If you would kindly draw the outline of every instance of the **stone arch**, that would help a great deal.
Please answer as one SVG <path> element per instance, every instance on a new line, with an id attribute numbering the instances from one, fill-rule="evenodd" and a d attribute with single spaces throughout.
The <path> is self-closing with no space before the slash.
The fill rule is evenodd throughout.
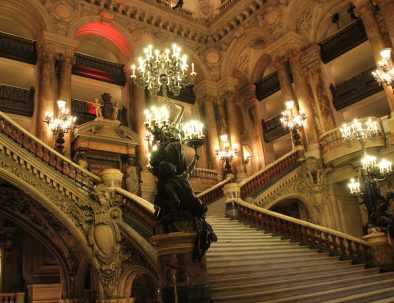
<path id="1" fill-rule="evenodd" d="M 284 202 L 292 200 L 298 201 L 304 206 L 306 211 L 309 215 L 309 220 L 312 220 L 314 216 L 312 201 L 306 196 L 302 194 L 298 193 L 291 193 L 279 197 L 272 202 L 268 205 L 267 204 L 267 209 L 270 210 L 274 207 L 279 205 Z"/>
<path id="2" fill-rule="evenodd" d="M 337 30 L 335 24 L 331 22 L 331 17 L 333 13 L 339 10 L 346 10 L 348 5 L 349 6 L 351 2 L 350 0 L 346 1 L 341 1 L 335 0 L 337 1 L 330 1 L 329 4 L 325 10 L 321 12 L 321 17 L 320 15 L 319 21 L 313 29 L 313 35 L 312 35 L 314 43 L 318 43 L 335 33 Z"/>
<path id="3" fill-rule="evenodd" d="M 269 54 L 265 53 L 257 60 L 257 62 L 252 73 L 252 77 L 251 78 L 253 83 L 255 83 L 263 79 L 264 75 L 266 70 L 272 62 L 271 56 Z"/>
<path id="4" fill-rule="evenodd" d="M 32 1 L 16 0 L 12 1 L 6 0 L 0 0 L 0 6 L 1 16 L 8 17 L 15 23 L 22 24 L 24 29 L 19 32 L 17 27 L 14 26 L 12 34 L 20 35 L 32 39 L 37 40 L 41 35 L 43 31 L 53 31 L 53 24 L 49 15 L 45 7 L 41 5 L 39 1 Z"/>
<path id="5" fill-rule="evenodd" d="M 221 73 L 222 77 L 229 76 L 234 76 L 234 72 L 237 70 L 234 67 L 234 58 L 239 58 L 246 49 L 251 53 L 248 64 L 250 68 L 247 72 L 243 72 L 247 77 L 250 81 L 252 78 L 253 72 L 255 68 L 256 60 L 255 58 L 259 58 L 264 51 L 264 47 L 272 42 L 272 38 L 268 32 L 262 27 L 255 27 L 243 31 L 238 34 L 239 38 L 233 40 L 229 46 L 223 58 L 222 63 Z M 259 41 L 261 43 L 256 43 Z"/>
<path id="6" fill-rule="evenodd" d="M 145 268 L 141 266 L 131 266 L 124 270 L 120 278 L 119 284 L 118 287 L 118 296 L 120 297 L 127 298 L 128 295 L 132 293 L 133 284 L 137 278 L 143 275 L 147 275 L 150 278 L 157 283 L 157 277 Z"/>
<path id="7" fill-rule="evenodd" d="M 133 43 L 133 39 L 129 32 L 122 26 L 116 22 L 111 20 L 108 22 L 102 20 L 103 16 L 88 16 L 79 19 L 70 25 L 70 29 L 67 35 L 71 38 L 76 39 L 82 42 L 85 41 L 95 42 L 104 46 L 112 52 L 116 58 L 118 63 L 126 64 L 131 60 L 134 55 Z"/>
<path id="8" fill-rule="evenodd" d="M 35 186 L 35 181 L 27 174 L 23 178 L 20 176 L 26 173 L 14 167 L 11 171 L 0 168 L 0 179 L 5 180 L 13 186 L 19 189 L 29 197 L 36 202 L 45 210 L 53 216 L 53 218 L 56 218 L 56 222 L 65 228 L 69 232 L 69 236 L 74 242 L 78 244 L 82 252 L 87 255 L 90 261 L 94 264 L 94 258 L 91 250 L 83 233 L 74 223 L 71 218 L 66 215 L 46 194 L 38 190 Z M 30 184 L 27 180 L 31 180 Z M 50 183 L 46 185 L 50 187 Z M 55 199 L 56 196 L 51 197 Z"/>
<path id="9" fill-rule="evenodd" d="M 55 258 L 59 265 L 59 274 L 62 298 L 69 298 L 74 296 L 75 285 L 73 284 L 73 280 L 77 274 L 72 265 L 77 262 L 77 258 L 82 256 L 73 254 L 72 250 L 78 248 L 66 246 L 66 230 L 62 236 L 57 232 L 57 227 L 65 228 L 60 219 L 57 218 L 37 200 L 28 194 L 19 189 L 15 188 L 15 185 L 7 182 L 2 183 L 0 190 L 1 195 L 0 204 L 0 213 L 11 220 L 12 222 L 31 235 L 49 251 Z M 0 180 L 4 180 L 3 176 L 0 176 Z M 49 218 L 54 221 L 48 221 Z"/>

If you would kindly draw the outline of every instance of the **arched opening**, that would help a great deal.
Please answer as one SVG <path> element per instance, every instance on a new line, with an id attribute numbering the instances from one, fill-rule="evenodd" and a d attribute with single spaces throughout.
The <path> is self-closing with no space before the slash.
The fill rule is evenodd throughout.
<path id="1" fill-rule="evenodd" d="M 138 303 L 154 303 L 158 302 L 158 298 L 157 291 L 158 287 L 156 281 L 149 274 L 145 273 L 142 274 L 138 276 L 137 276 L 133 282 L 131 293 L 130 297 L 134 298 L 135 302 Z"/>
<path id="2" fill-rule="evenodd" d="M 53 302 L 63 299 L 79 296 L 80 292 L 79 286 L 75 282 L 81 264 L 85 264 L 88 259 L 85 249 L 74 235 L 74 231 L 69 230 L 60 217 L 34 198 L 3 179 L 0 179 L 0 246 L 3 252 L 2 256 L 3 262 L 2 272 L 1 291 L 11 293 L 20 292 L 24 293 L 27 303 L 45 298 L 46 302 Z"/>
<path id="3" fill-rule="evenodd" d="M 311 217 L 309 212 L 307 208 L 303 202 L 298 199 L 293 198 L 291 199 L 287 199 L 279 202 L 272 206 L 270 209 L 272 211 L 288 216 L 298 219 L 306 221 L 310 221 Z"/>

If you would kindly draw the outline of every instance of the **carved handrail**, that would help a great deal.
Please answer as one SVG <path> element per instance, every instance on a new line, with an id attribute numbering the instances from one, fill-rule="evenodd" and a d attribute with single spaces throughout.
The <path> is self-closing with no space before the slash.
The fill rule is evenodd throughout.
<path id="1" fill-rule="evenodd" d="M 224 197 L 223 189 L 224 185 L 225 185 L 233 180 L 234 176 L 230 174 L 222 181 L 210 188 L 196 195 L 200 200 L 206 204 L 208 204 L 217 200 L 223 197 Z"/>
<path id="2" fill-rule="evenodd" d="M 219 180 L 219 177 L 217 171 L 203 168 L 195 168 L 191 174 L 190 178 L 200 179 L 204 180 L 205 179 L 217 181 Z"/>
<path id="3" fill-rule="evenodd" d="M 334 254 L 338 254 L 344 257 L 350 258 L 356 261 L 366 262 L 369 258 L 369 243 L 361 239 L 321 226 L 271 211 L 248 203 L 239 198 L 235 198 L 231 200 L 236 206 L 239 219 L 249 222 L 262 228 L 297 240 L 302 243 L 320 247 L 329 251 Z"/>
<path id="4" fill-rule="evenodd" d="M 26 150 L 27 150 L 45 162 L 53 168 L 62 174 L 73 180 L 83 188 L 92 188 L 94 184 L 101 182 L 101 179 L 97 176 L 82 168 L 50 147 L 27 131 L 9 118 L 4 113 L 0 112 L 0 132 L 5 134 L 19 144 Z"/>
<path id="5" fill-rule="evenodd" d="M 5 32 L 0 32 L 0 56 L 10 59 L 25 62 L 31 64 L 36 64 L 37 58 L 36 42 L 32 40 L 13 35 Z"/>
<path id="6" fill-rule="evenodd" d="M 273 179 L 284 173 L 289 171 L 299 165 L 300 160 L 303 159 L 303 151 L 302 147 L 297 147 L 292 151 L 288 153 L 283 156 L 256 173 L 240 182 L 239 184 L 241 192 L 241 198 L 244 198 L 253 194 L 271 184 Z"/>
<path id="7" fill-rule="evenodd" d="M 136 195 L 117 187 L 112 189 L 114 189 L 116 193 L 122 196 L 122 206 L 126 209 L 128 214 L 132 214 L 137 220 L 127 221 L 132 227 L 143 235 L 145 239 L 149 239 L 153 234 L 155 223 L 155 219 L 154 215 L 155 211 L 153 204 Z"/>

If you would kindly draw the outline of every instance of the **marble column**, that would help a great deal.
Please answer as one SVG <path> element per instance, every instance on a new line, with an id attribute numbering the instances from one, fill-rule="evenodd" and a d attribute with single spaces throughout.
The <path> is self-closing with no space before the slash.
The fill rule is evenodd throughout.
<path id="1" fill-rule="evenodd" d="M 54 86 L 55 78 L 55 53 L 50 49 L 46 49 L 43 47 L 39 50 L 38 71 L 39 69 L 38 78 L 39 87 L 38 98 L 37 111 L 36 116 L 37 120 L 36 125 L 36 136 L 44 142 L 50 146 L 52 146 L 53 138 L 52 134 L 45 122 L 44 123 L 47 112 L 54 112 L 55 108 L 55 84 Z"/>
<path id="2" fill-rule="evenodd" d="M 219 146 L 218 135 L 214 107 L 214 96 L 205 96 L 203 102 L 205 117 L 206 139 L 205 148 L 206 146 L 206 151 L 208 158 L 208 169 L 218 170 L 218 164 L 217 157 L 215 153 L 215 146 Z"/>
<path id="3" fill-rule="evenodd" d="M 308 49 L 305 54 L 303 59 L 304 63 L 307 67 L 308 74 L 316 106 L 316 111 L 318 115 L 316 121 L 317 127 L 318 125 L 319 136 L 326 132 L 330 131 L 336 127 L 334 116 L 330 100 L 327 92 L 322 70 L 320 52 L 320 48 L 316 45 Z"/>
<path id="4" fill-rule="evenodd" d="M 375 13 L 371 4 L 369 0 L 352 0 L 352 1 L 356 7 L 356 13 L 361 19 L 363 23 L 373 52 L 374 58 L 376 63 L 381 60 L 380 54 L 380 50 L 387 47 L 384 38 L 377 21 Z M 394 96 L 392 88 L 384 85 L 384 90 L 387 97 L 389 106 L 392 113 L 394 112 Z M 392 18 L 392 12 L 388 18 Z"/>
<path id="5" fill-rule="evenodd" d="M 299 49 L 292 49 L 289 58 L 290 63 L 298 102 L 299 110 L 307 115 L 307 118 L 303 128 L 305 133 L 306 145 L 306 150 L 311 151 L 318 151 L 319 148 L 318 143 L 318 138 L 316 128 L 315 118 L 315 114 L 313 108 L 313 99 L 311 95 L 301 61 L 301 55 Z"/>
<path id="6" fill-rule="evenodd" d="M 220 99 L 222 98 L 217 98 L 216 100 L 217 118 L 217 122 L 218 132 L 219 136 L 225 134 L 229 135 L 228 134 L 228 129 L 226 115 L 224 104 L 224 100 Z"/>
<path id="7" fill-rule="evenodd" d="M 71 78 L 72 74 L 73 56 L 67 55 L 62 55 L 60 58 L 60 68 L 58 86 L 58 100 L 62 100 L 66 101 L 66 108 L 70 109 L 71 113 Z M 64 153 L 65 157 L 70 157 L 71 151 L 71 134 L 68 134 L 65 136 Z"/>
<path id="8" fill-rule="evenodd" d="M 253 154 L 252 156 L 252 160 L 255 166 L 255 171 L 260 170 L 270 163 L 270 161 L 274 161 L 275 157 L 272 145 L 265 144 L 263 137 L 263 133 L 260 113 L 259 112 L 259 102 L 256 96 L 256 87 L 254 84 L 250 84 L 245 88 L 243 96 L 244 98 L 244 105 L 247 118 L 244 120 L 250 121 L 248 128 L 249 128 L 248 133 L 250 134 L 251 144 Z"/>
<path id="9" fill-rule="evenodd" d="M 234 167 L 234 171 L 237 179 L 241 180 L 246 177 L 246 167 L 243 159 L 242 134 L 241 132 L 243 128 L 238 117 L 239 117 L 239 110 L 237 115 L 236 99 L 236 95 L 235 91 L 227 91 L 223 94 L 222 98 L 224 101 L 227 115 L 228 123 L 229 138 L 231 143 L 232 148 L 238 147 L 238 153 L 233 161 Z"/>
<path id="10" fill-rule="evenodd" d="M 384 20 L 389 34 L 392 46 L 394 47 L 394 17 L 393 19 L 394 13 L 394 1 L 392 0 L 375 0 L 375 2 L 379 7 L 381 9 Z"/>
<path id="11" fill-rule="evenodd" d="M 273 64 L 278 74 L 282 96 L 283 101 L 285 102 L 289 100 L 293 100 L 296 101 L 293 89 L 287 67 L 287 62 L 281 57 L 274 57 L 272 58 Z"/>

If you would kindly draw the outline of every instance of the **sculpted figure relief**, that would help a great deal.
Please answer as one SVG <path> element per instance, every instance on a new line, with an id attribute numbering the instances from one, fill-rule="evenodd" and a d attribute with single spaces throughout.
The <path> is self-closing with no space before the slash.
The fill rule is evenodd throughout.
<path id="1" fill-rule="evenodd" d="M 90 224 L 87 235 L 88 241 L 98 262 L 97 268 L 100 280 L 104 286 L 104 292 L 107 297 L 110 298 L 115 290 L 120 271 L 120 250 L 121 234 L 118 226 L 118 222 L 122 221 L 122 213 L 115 200 L 111 196 L 110 192 L 106 186 L 99 183 L 91 194 L 92 199 L 97 202 L 91 209 L 92 217 L 88 220 Z"/>

